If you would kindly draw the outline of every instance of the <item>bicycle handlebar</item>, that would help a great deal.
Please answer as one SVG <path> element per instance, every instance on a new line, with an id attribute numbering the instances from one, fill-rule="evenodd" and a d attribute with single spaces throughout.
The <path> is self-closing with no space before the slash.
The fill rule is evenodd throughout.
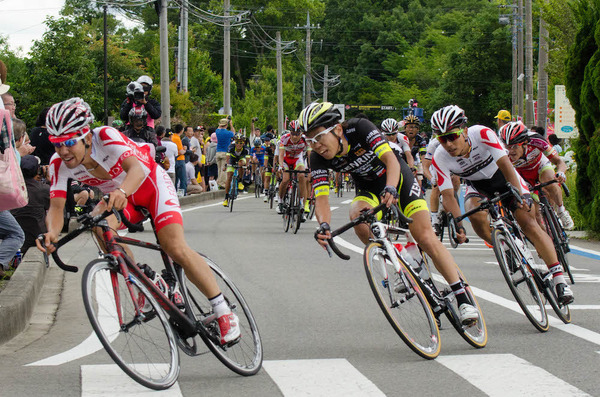
<path id="1" fill-rule="evenodd" d="M 554 179 L 551 180 L 543 183 L 539 183 L 534 186 L 533 189 L 536 190 L 541 190 L 542 188 L 558 182 L 558 180 Z M 563 181 L 561 185 L 562 188 L 565 193 L 566 197 L 570 197 L 570 191 L 567 186 Z"/>
<path id="2" fill-rule="evenodd" d="M 364 211 L 356 218 L 346 224 L 331 232 L 331 238 L 327 240 L 328 245 L 327 248 L 331 247 L 331 250 L 340 258 L 344 260 L 349 260 L 350 256 L 342 252 L 337 246 L 334 240 L 334 237 L 340 235 L 358 224 L 367 222 L 376 215 L 379 211 L 389 210 L 384 202 L 375 207 Z M 398 214 L 401 222 L 408 224 L 412 223 L 412 219 L 407 217 L 399 211 Z M 328 248 L 328 253 L 331 258 L 331 254 Z"/>
<path id="3" fill-rule="evenodd" d="M 477 212 L 488 209 L 494 204 L 501 201 L 510 196 L 514 196 L 521 205 L 524 202 L 519 193 L 516 189 L 511 183 L 507 182 L 508 191 L 501 194 L 496 193 L 495 197 L 491 199 L 486 198 L 479 202 L 479 206 L 478 206 L 456 218 L 454 218 L 456 223 L 457 223 L 470 216 Z"/>

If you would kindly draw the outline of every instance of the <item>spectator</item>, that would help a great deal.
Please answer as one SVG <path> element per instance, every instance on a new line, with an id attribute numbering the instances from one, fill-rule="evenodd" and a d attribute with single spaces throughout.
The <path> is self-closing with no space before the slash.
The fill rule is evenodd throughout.
<path id="1" fill-rule="evenodd" d="M 548 136 L 548 140 L 551 145 L 553 145 L 554 148 L 559 155 L 561 154 L 563 150 L 561 146 L 560 145 L 560 141 L 556 134 L 552 134 Z"/>
<path id="2" fill-rule="evenodd" d="M 4 109 L 9 111 L 11 115 L 11 118 L 16 118 L 15 111 L 16 113 L 16 104 L 14 98 L 10 93 L 6 92 L 2 94 L 1 94 L 3 105 L 4 105 Z"/>
<path id="3" fill-rule="evenodd" d="M 190 161 L 186 165 L 187 187 L 187 194 L 198 194 L 204 191 L 202 185 L 198 182 L 196 173 L 195 168 L 199 160 L 199 156 L 193 152 L 190 156 Z"/>
<path id="4" fill-rule="evenodd" d="M 233 127 L 232 120 L 228 118 L 224 118 L 219 121 L 218 127 L 215 133 L 217 138 L 216 159 L 218 171 L 217 183 L 220 188 L 225 188 L 226 176 L 224 169 L 227 162 L 227 153 L 233 137 L 235 129 Z M 229 124 L 229 129 L 226 128 Z"/>
<path id="5" fill-rule="evenodd" d="M 191 145 L 190 136 L 193 136 L 193 128 L 188 126 L 187 125 L 184 129 L 184 133 L 180 135 L 182 142 L 183 147 L 186 149 L 186 153 L 184 155 L 185 162 L 188 163 L 190 154 L 193 154 Z"/>
<path id="6" fill-rule="evenodd" d="M 178 153 L 175 163 L 175 186 L 176 190 L 182 189 L 184 196 L 187 189 L 186 179 L 185 162 L 185 154 L 188 148 L 183 146 L 181 137 L 183 133 L 184 128 L 182 124 L 177 124 L 173 134 L 170 139 L 177 145 Z"/>
<path id="7" fill-rule="evenodd" d="M 32 155 L 24 155 L 21 161 L 21 168 L 26 184 L 29 200 L 28 204 L 24 207 L 11 210 L 12 214 L 24 232 L 24 244 L 20 247 L 23 255 L 25 255 L 28 249 L 35 246 L 35 239 L 39 234 L 48 232 L 45 225 L 46 210 L 48 210 L 50 201 L 50 186 L 40 180 L 46 176 L 47 166 L 40 167 L 40 160 L 36 157 Z"/>
<path id="8" fill-rule="evenodd" d="M 13 127 L 13 134 L 17 151 L 19 153 L 19 157 L 24 157 L 22 156 L 28 155 L 34 152 L 35 147 L 31 146 L 29 136 L 27 135 L 25 122 L 19 119 L 14 118 L 12 119 Z"/>
<path id="9" fill-rule="evenodd" d="M 216 157 L 217 141 L 217 137 L 215 132 L 213 132 L 210 137 L 210 143 L 206 146 L 205 153 L 206 151 L 205 158 L 207 170 L 207 179 L 209 182 L 207 186 L 210 187 L 210 180 L 216 180 L 218 176 L 218 171 Z"/>
<path id="10" fill-rule="evenodd" d="M 134 104 L 139 105 L 143 105 L 147 113 L 147 125 L 153 129 L 155 125 L 155 120 L 160 118 L 162 114 L 160 103 L 156 100 L 150 97 L 153 82 L 150 76 L 140 76 L 136 82 L 129 83 L 128 87 L 135 83 L 140 83 L 145 94 L 141 97 L 134 98 L 133 91 L 134 84 L 131 90 L 128 90 L 128 95 L 121 105 L 120 116 L 122 120 L 126 122 L 128 121 L 129 113 Z M 129 96 L 129 91 L 133 93 Z"/>
<path id="11" fill-rule="evenodd" d="M 269 141 L 275 138 L 275 132 L 272 126 L 273 125 L 267 125 L 266 130 L 266 132 L 262 135 L 260 137 L 263 142 L 265 141 Z"/>
<path id="12" fill-rule="evenodd" d="M 545 128 L 540 126 L 532 126 L 530 130 L 534 132 L 536 132 L 540 135 L 545 139 L 548 139 Z"/>
<path id="13" fill-rule="evenodd" d="M 509 111 L 507 110 L 500 110 L 495 118 L 497 119 L 498 128 L 498 132 L 505 124 L 511 122 L 511 115 Z"/>
<path id="14" fill-rule="evenodd" d="M 118 130 L 122 132 L 124 128 L 124 124 L 123 121 L 119 119 L 114 119 L 112 123 L 112 127 L 113 127 Z"/>
<path id="15" fill-rule="evenodd" d="M 169 163 L 169 167 L 166 171 L 171 179 L 174 187 L 176 181 L 175 174 L 175 170 L 176 158 L 178 155 L 178 149 L 176 144 L 172 140 L 172 136 L 173 134 L 171 129 L 165 129 L 164 126 L 157 126 L 157 132 L 158 136 L 161 140 L 161 144 L 166 147 L 165 155 L 167 156 Z"/>
<path id="16" fill-rule="evenodd" d="M 48 165 L 51 157 L 54 155 L 55 151 L 54 147 L 49 140 L 49 135 L 46 128 L 46 116 L 50 107 L 45 107 L 39 114 L 36 120 L 36 126 L 30 132 L 31 144 L 36 148 L 32 154 L 40 158 L 41 165 Z"/>
<path id="17" fill-rule="evenodd" d="M 138 143 L 142 142 L 154 144 L 155 148 L 159 144 L 154 129 L 146 125 L 147 119 L 147 113 L 144 107 L 139 107 L 132 107 L 129 113 L 129 123 L 123 132 L 123 134 Z"/>

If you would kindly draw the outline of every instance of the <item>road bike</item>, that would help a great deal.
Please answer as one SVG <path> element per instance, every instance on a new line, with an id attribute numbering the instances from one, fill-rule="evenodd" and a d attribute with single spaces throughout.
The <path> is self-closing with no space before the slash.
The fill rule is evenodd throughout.
<path id="1" fill-rule="evenodd" d="M 277 175 L 275 167 L 273 167 L 271 173 L 271 175 L 269 181 L 269 186 L 267 190 L 267 200 L 269 204 L 269 208 L 272 209 L 273 207 L 274 200 L 277 194 L 278 194 L 277 187 Z"/>
<path id="2" fill-rule="evenodd" d="M 539 264 L 534 261 L 529 241 L 510 212 L 501 205 L 501 201 L 512 197 L 522 204 L 522 199 L 519 193 L 511 184 L 507 183 L 508 191 L 501 194 L 496 194 L 494 198 L 484 198 L 477 207 L 451 221 L 455 225 L 463 219 L 479 211 L 487 210 L 489 214 L 493 249 L 497 260 L 504 277 L 515 299 L 533 326 L 541 332 L 546 332 L 549 328 L 549 320 L 545 305 L 547 301 L 561 320 L 565 323 L 570 323 L 571 316 L 569 307 L 558 302 L 555 286 L 552 275 L 544 264 Z"/>
<path id="3" fill-rule="evenodd" d="M 284 231 L 286 232 L 291 228 L 295 235 L 303 221 L 304 211 L 300 195 L 298 174 L 306 174 L 310 171 L 302 170 L 304 171 L 294 170 L 283 170 L 290 174 L 290 178 L 287 190 L 283 200 L 282 211 L 283 223 Z"/>
<path id="4" fill-rule="evenodd" d="M 570 252 L 569 242 L 569 238 L 542 188 L 558 182 L 557 180 L 552 180 L 547 182 L 538 184 L 534 186 L 533 190 L 537 192 L 537 199 L 544 224 L 545 230 L 552 239 L 556 250 L 559 261 L 564 269 L 567 273 L 572 284 L 575 283 L 567 254 Z M 567 197 L 570 195 L 569 188 L 562 182 L 562 187 Z"/>
<path id="5" fill-rule="evenodd" d="M 259 198 L 261 193 L 262 193 L 264 186 L 263 187 L 262 171 L 263 167 L 261 166 L 257 166 L 254 174 L 255 194 L 255 198 Z"/>
<path id="6" fill-rule="evenodd" d="M 239 290 L 223 270 L 205 255 L 200 254 L 209 265 L 230 308 L 239 318 L 242 338 L 229 345 L 221 345 L 217 318 L 208 300 L 186 276 L 181 266 L 171 260 L 159 245 L 154 222 L 150 219 L 157 244 L 120 236 L 110 229 L 106 220 L 113 212 L 105 212 L 96 216 L 86 214 L 77 218 L 81 225 L 58 241 L 55 245 L 57 249 L 52 255 L 58 266 L 65 271 L 78 272 L 78 267 L 64 264 L 58 255 L 58 249 L 81 234 L 96 228 L 101 230 L 102 240 L 108 253 L 99 252 L 99 258 L 90 262 L 85 269 L 82 278 L 82 293 L 85 309 L 93 329 L 107 352 L 119 367 L 135 381 L 151 389 L 159 390 L 168 388 L 176 382 L 180 372 L 178 348 L 191 357 L 204 354 L 200 341 L 228 368 L 241 375 L 248 376 L 256 374 L 262 366 L 263 350 L 257 325 L 248 305 Z M 163 277 L 169 287 L 167 292 L 147 275 L 149 266 L 136 264 L 119 243 L 156 251 L 160 254 L 164 266 Z M 180 290 L 181 301 L 175 303 L 171 292 Z M 121 217 L 131 231 L 141 230 L 138 225 L 132 225 Z M 39 239 L 43 242 L 44 236 L 40 234 Z"/>
<path id="7" fill-rule="evenodd" d="M 236 164 L 237 165 L 230 165 L 227 167 L 231 167 L 234 169 L 230 186 L 228 198 L 228 206 L 231 212 L 232 212 L 234 200 L 238 197 L 239 172 L 240 166 Z"/>
<path id="8" fill-rule="evenodd" d="M 449 286 L 442 289 L 437 288 L 439 284 L 434 282 L 425 255 L 418 259 L 405 249 L 399 250 L 402 246 L 391 242 L 389 236 L 396 234 L 410 235 L 406 227 L 412 220 L 406 217 L 399 211 L 403 223 L 402 227 L 394 226 L 377 220 L 377 213 L 385 210 L 385 204 L 381 204 L 376 207 L 362 212 L 357 218 L 331 232 L 332 238 L 328 240 L 328 251 L 330 256 L 329 246 L 341 259 L 350 260 L 349 256 L 340 251 L 335 242 L 334 237 L 361 223 L 369 224 L 372 234 L 369 244 L 365 247 L 363 256 L 364 266 L 368 281 L 375 298 L 388 321 L 407 346 L 420 356 L 427 359 L 434 359 L 439 355 L 441 347 L 440 333 L 437 319 L 443 312 L 460 335 L 473 347 L 482 348 L 487 344 L 487 330 L 482 312 L 462 272 L 457 268 L 460 278 L 464 285 L 468 299 L 479 310 L 479 317 L 474 325 L 466 326 L 461 323 L 456 298 Z"/>

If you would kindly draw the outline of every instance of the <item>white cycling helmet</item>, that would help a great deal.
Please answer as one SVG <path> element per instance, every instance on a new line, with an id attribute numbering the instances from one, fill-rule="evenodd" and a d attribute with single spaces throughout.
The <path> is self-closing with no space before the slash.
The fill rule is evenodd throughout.
<path id="1" fill-rule="evenodd" d="M 399 130 L 399 124 L 396 119 L 390 118 L 386 118 L 381 124 L 381 129 L 384 134 L 388 135 L 392 135 L 398 132 Z"/>
<path id="2" fill-rule="evenodd" d="M 431 118 L 431 126 L 434 134 L 442 135 L 455 128 L 457 128 L 467 123 L 467 117 L 466 117 L 463 109 L 455 105 L 450 105 L 435 111 Z"/>
<path id="3" fill-rule="evenodd" d="M 143 84 L 148 84 L 151 88 L 153 85 L 153 81 L 150 77 L 146 75 L 141 75 L 137 80 L 138 83 Z"/>
<path id="4" fill-rule="evenodd" d="M 49 140 L 54 143 L 61 142 L 72 138 L 79 133 L 85 133 L 89 132 L 88 125 L 94 122 L 94 118 L 90 107 L 82 98 L 75 97 L 53 105 L 49 110 L 46 117 L 46 126 L 49 133 Z"/>

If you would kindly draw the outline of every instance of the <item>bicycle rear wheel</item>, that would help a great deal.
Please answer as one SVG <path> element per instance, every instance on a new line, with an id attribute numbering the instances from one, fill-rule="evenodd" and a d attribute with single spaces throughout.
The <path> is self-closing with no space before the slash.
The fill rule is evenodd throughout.
<path id="1" fill-rule="evenodd" d="M 387 253 L 380 243 L 372 242 L 364 250 L 364 265 L 370 287 L 381 309 L 392 327 L 410 349 L 422 357 L 428 359 L 434 359 L 439 355 L 441 344 L 438 325 L 431 308 L 423 291 L 404 263 L 400 261 L 402 276 L 396 272 L 391 262 L 387 257 Z"/>
<path id="2" fill-rule="evenodd" d="M 262 344 L 257 325 L 248 305 L 239 290 L 229 278 L 214 262 L 204 255 L 200 254 L 206 261 L 213 272 L 220 289 L 232 311 L 238 316 L 241 333 L 241 339 L 235 344 L 229 347 L 220 345 L 204 335 L 200 334 L 207 346 L 220 361 L 231 370 L 243 376 L 248 376 L 256 374 L 262 366 L 263 355 Z M 209 301 L 191 281 L 185 276 L 183 269 L 179 268 L 179 275 L 186 300 L 192 308 L 193 314 L 197 321 L 201 321 L 211 314 L 211 306 Z M 219 327 L 216 320 L 204 325 L 207 331 L 214 336 L 215 340 L 219 341 Z"/>
<path id="3" fill-rule="evenodd" d="M 157 390 L 167 389 L 175 383 L 179 374 L 179 353 L 175 336 L 164 311 L 146 287 L 131 274 L 128 280 L 133 290 L 140 310 L 145 306 L 144 314 L 137 312 L 128 287 L 128 283 L 120 272 L 105 259 L 98 259 L 91 262 L 86 268 L 82 277 L 82 294 L 85 308 L 91 324 L 102 345 L 117 365 L 135 381 L 149 388 Z"/>
<path id="4" fill-rule="evenodd" d="M 289 229 L 291 225 L 292 220 L 291 203 L 291 198 L 289 192 L 284 196 L 283 203 L 283 216 L 282 214 L 283 222 L 284 232 L 288 232 Z"/>
<path id="5" fill-rule="evenodd" d="M 293 231 L 295 235 L 298 231 L 302 222 L 302 218 L 304 210 L 303 206 L 301 204 L 300 197 L 297 191 L 296 191 L 294 203 L 293 208 L 294 208 L 293 217 L 294 217 L 293 230 Z"/>
<path id="6" fill-rule="evenodd" d="M 549 321 L 545 307 L 545 303 L 529 270 L 528 267 L 522 265 L 522 259 L 518 251 L 515 247 L 511 237 L 508 237 L 501 229 L 494 229 L 492 235 L 493 248 L 501 270 L 506 281 L 513 295 L 526 316 L 536 329 L 542 332 L 549 330 Z"/>

